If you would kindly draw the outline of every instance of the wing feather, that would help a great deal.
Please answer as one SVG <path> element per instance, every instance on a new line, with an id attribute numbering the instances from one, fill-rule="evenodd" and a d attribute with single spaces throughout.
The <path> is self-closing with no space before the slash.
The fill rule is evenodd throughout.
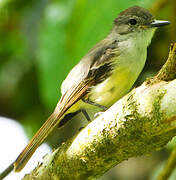
<path id="1" fill-rule="evenodd" d="M 16 160 L 14 164 L 15 171 L 20 171 L 25 165 L 38 147 L 45 139 L 49 134 L 61 121 L 62 117 L 67 110 L 79 100 L 84 97 L 87 92 L 88 92 L 89 88 L 95 85 L 105 77 L 106 71 L 110 71 L 112 61 L 112 57 L 117 55 L 114 50 L 118 51 L 117 50 L 117 42 L 105 39 L 99 43 L 81 60 L 79 64 L 75 66 L 69 74 L 66 79 L 63 83 L 62 88 L 62 96 L 55 109 L 53 113 L 47 120 L 34 136 L 29 143 L 21 153 Z"/>

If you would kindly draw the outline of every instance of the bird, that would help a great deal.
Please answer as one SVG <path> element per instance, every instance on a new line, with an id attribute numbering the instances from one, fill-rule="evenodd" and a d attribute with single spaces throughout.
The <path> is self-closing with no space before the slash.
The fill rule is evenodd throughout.
<path id="1" fill-rule="evenodd" d="M 90 118 L 87 112 L 88 109 L 100 109 L 105 110 L 122 97 L 130 90 L 144 67 L 147 55 L 147 49 L 157 28 L 171 23 L 167 21 L 156 20 L 152 14 L 147 9 L 137 6 L 133 6 L 119 13 L 113 22 L 112 28 L 106 37 L 95 45 L 73 68 L 69 73 L 63 82 L 61 88 L 61 97 L 51 115 L 37 132 L 17 158 L 13 164 L 13 166 L 10 166 L 10 170 L 14 169 L 17 172 L 21 171 L 38 147 L 52 131 L 56 126 L 61 127 L 69 120 L 78 113 L 81 111 L 90 122 Z"/>

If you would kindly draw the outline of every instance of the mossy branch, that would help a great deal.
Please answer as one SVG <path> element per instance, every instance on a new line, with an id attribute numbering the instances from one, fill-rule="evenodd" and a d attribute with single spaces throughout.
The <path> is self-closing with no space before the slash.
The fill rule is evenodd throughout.
<path id="1" fill-rule="evenodd" d="M 172 80 L 176 78 L 176 44 L 171 44 L 169 55 L 168 59 L 162 68 L 154 78 L 155 79 L 159 81 L 161 80 L 168 81 Z"/>
<path id="2" fill-rule="evenodd" d="M 171 43 L 169 55 L 167 60 L 166 62 L 157 74 L 152 78 L 147 79 L 145 83 L 148 84 L 152 84 L 156 83 L 160 81 L 170 81 L 176 78 L 176 43 L 172 44 Z"/>
<path id="3" fill-rule="evenodd" d="M 32 172 L 24 177 L 24 180 L 35 179 L 39 180 L 42 179 L 62 179 L 81 180 L 98 178 L 111 168 L 131 157 L 136 157 L 156 151 L 164 147 L 176 134 L 176 82 L 174 72 L 171 72 L 175 65 L 175 51 L 176 45 L 173 45 L 167 62 L 160 71 L 153 79 L 155 79 L 154 83 L 145 82 L 139 87 L 133 90 L 127 95 L 117 102 L 114 105 L 101 115 L 90 123 L 80 132 L 73 138 L 64 143 L 50 155 L 48 155 L 44 158 L 44 162 L 36 167 Z M 172 80 L 170 82 L 162 80 Z M 170 73 L 174 74 L 171 77 Z"/>
<path id="4" fill-rule="evenodd" d="M 176 78 L 176 44 L 172 44 L 170 50 L 169 56 L 167 61 L 163 67 L 155 77 L 155 79 L 162 80 L 171 80 Z M 176 166 L 176 148 L 174 148 L 164 168 L 159 175 L 157 179 L 158 180 L 164 180 L 169 178 L 172 173 L 172 172 Z M 167 122 L 171 121 L 175 121 L 176 120 L 176 116 L 174 116 Z M 173 98 L 175 98 L 174 96 Z"/>

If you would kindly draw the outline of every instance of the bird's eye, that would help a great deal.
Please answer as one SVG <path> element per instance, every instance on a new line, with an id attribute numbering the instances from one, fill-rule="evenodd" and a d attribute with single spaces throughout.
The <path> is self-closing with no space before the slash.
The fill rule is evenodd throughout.
<path id="1" fill-rule="evenodd" d="M 137 23 L 136 19 L 130 19 L 129 21 L 130 25 L 136 25 Z"/>

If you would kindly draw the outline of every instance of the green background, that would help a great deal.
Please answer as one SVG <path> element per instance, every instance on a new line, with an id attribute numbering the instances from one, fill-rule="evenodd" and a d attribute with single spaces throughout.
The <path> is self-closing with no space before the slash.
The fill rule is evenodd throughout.
<path id="1" fill-rule="evenodd" d="M 30 1 L 14 0 L 2 0 L 0 3 L 0 115 L 13 118 L 20 122 L 24 127 L 29 137 L 31 137 L 43 123 L 52 112 L 61 95 L 60 90 L 61 83 L 74 65 L 85 55 L 88 50 L 100 40 L 104 38 L 111 29 L 113 21 L 119 12 L 130 6 L 137 5 L 147 8 L 151 8 L 158 19 L 170 20 L 173 23 L 169 26 L 158 30 L 148 51 L 148 56 L 146 65 L 135 86 L 140 85 L 146 78 L 155 74 L 160 68 L 167 58 L 170 43 L 175 41 L 176 19 L 176 4 L 174 0 L 168 0 L 163 4 L 159 4 L 163 0 L 57 0 L 53 1 L 45 0 Z M 148 157 L 138 158 L 126 162 L 104 175 L 102 179 L 140 179 L 152 179 L 157 170 L 153 167 L 160 166 L 167 157 L 169 150 L 165 149 Z M 47 141 L 54 147 L 59 143 L 74 134 L 79 128 L 79 125 L 81 120 L 72 122 L 65 128 L 51 136 Z M 172 143 L 169 147 L 173 147 Z"/>

